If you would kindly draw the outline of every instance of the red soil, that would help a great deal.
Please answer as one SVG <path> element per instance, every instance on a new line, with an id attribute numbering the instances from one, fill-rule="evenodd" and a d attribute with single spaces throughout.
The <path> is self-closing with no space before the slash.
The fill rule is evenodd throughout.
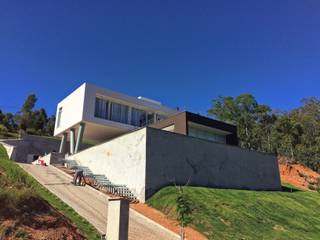
<path id="1" fill-rule="evenodd" d="M 283 159 L 279 159 L 279 168 L 281 180 L 282 182 L 291 184 L 291 185 L 307 190 L 311 190 L 308 188 L 312 185 L 316 185 L 319 178 L 320 178 L 320 174 L 300 164 L 290 161 Z"/>
<path id="2" fill-rule="evenodd" d="M 165 228 L 177 234 L 180 234 L 180 229 L 179 225 L 177 221 L 169 218 L 164 214 L 157 210 L 145 204 L 141 203 L 131 203 L 130 207 L 146 217 L 150 219 L 159 224 Z M 206 237 L 192 228 L 188 226 L 185 230 L 185 234 L 186 240 L 207 240 L 207 237 Z M 56 167 L 72 176 L 73 172 L 73 171 L 64 167 L 63 167 L 56 165 Z M 113 196 L 100 189 L 94 188 L 96 189 L 112 197 Z M 87 178 L 86 180 L 87 184 L 92 186 L 93 188 L 93 185 L 87 181 L 89 180 Z"/>
<path id="3" fill-rule="evenodd" d="M 5 207 L 0 209 L 0 239 L 7 240 L 19 239 L 50 240 L 61 240 L 59 239 L 72 240 L 85 239 L 85 237 L 80 233 L 75 225 L 57 210 L 41 199 L 32 199 L 32 202 L 28 201 L 14 209 L 12 207 L 8 208 Z"/>
<path id="4" fill-rule="evenodd" d="M 130 207 L 148 218 L 156 222 L 162 226 L 178 234 L 180 233 L 180 228 L 178 222 L 172 219 L 169 219 L 166 215 L 155 209 L 145 204 L 141 203 L 138 203 L 134 204 L 130 204 Z M 185 230 L 185 236 L 186 240 L 207 240 L 207 237 L 206 237 L 200 233 L 188 226 Z"/>

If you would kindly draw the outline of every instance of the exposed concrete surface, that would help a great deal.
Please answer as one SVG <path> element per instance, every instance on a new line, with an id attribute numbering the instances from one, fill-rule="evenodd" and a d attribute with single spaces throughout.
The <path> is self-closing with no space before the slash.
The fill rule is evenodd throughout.
<path id="1" fill-rule="evenodd" d="M 143 128 L 98 145 L 68 157 L 70 159 L 77 161 L 79 165 L 89 167 L 92 172 L 96 174 L 104 174 L 109 180 L 115 184 L 124 184 L 134 193 L 141 202 L 143 202 L 159 189 L 167 185 L 180 184 L 185 185 L 188 181 L 190 185 L 199 186 L 240 189 L 263 190 L 280 190 L 280 176 L 276 157 L 272 155 L 243 149 L 238 147 L 217 143 L 183 135 L 152 128 Z"/>
<path id="2" fill-rule="evenodd" d="M 225 188 L 244 189 L 259 190 L 281 190 L 280 178 L 277 160 L 274 155 L 266 154 L 255 151 L 246 150 L 238 147 L 221 144 L 160 130 L 152 128 L 147 128 L 146 179 L 146 198 L 150 197 L 151 195 L 164 186 L 175 183 L 181 185 L 188 183 L 195 186 L 203 186 Z"/>
<path id="3" fill-rule="evenodd" d="M 87 186 L 86 187 L 74 186 L 71 182 L 72 178 L 53 166 L 46 167 L 21 163 L 19 165 L 49 190 L 57 196 L 97 228 L 101 233 L 105 233 L 107 221 L 107 203 L 108 201 L 107 196 Z M 150 221 L 146 221 L 146 219 L 133 210 L 130 210 L 129 225 L 129 240 L 175 240 L 179 239 L 176 235 L 172 234 Z"/>
<path id="4" fill-rule="evenodd" d="M 77 161 L 76 162 L 80 165 L 88 167 L 93 173 L 106 175 L 109 180 L 115 184 L 125 184 L 142 202 L 145 198 L 145 176 L 146 154 L 146 128 L 144 128 L 119 137 L 112 140 L 93 147 L 68 157 L 68 159 Z"/>
<path id="5" fill-rule="evenodd" d="M 58 152 L 60 145 L 60 141 L 61 140 L 42 136 L 32 135 L 25 135 L 20 139 L 4 139 L 0 140 L 0 144 L 1 144 L 6 148 L 9 158 L 18 162 L 27 162 L 28 156 L 30 154 L 42 156 L 51 152 Z M 80 149 L 85 149 L 92 146 L 87 144 L 82 144 Z M 66 144 L 65 152 L 69 152 L 69 144 Z"/>
<path id="6" fill-rule="evenodd" d="M 19 139 L 11 139 L 3 140 L 3 143 L 7 144 L 13 148 L 13 153 L 11 154 L 10 159 L 20 162 L 26 162 L 28 154 L 39 155 L 39 156 L 54 151 L 58 151 L 60 142 L 58 139 L 55 139 L 44 137 L 33 135 L 26 135 Z"/>

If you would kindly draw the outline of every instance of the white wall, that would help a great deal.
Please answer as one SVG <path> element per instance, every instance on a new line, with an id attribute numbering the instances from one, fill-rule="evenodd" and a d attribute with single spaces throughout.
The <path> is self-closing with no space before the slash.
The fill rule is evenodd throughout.
<path id="1" fill-rule="evenodd" d="M 102 144 L 93 147 L 68 157 L 68 159 L 76 161 L 79 165 L 88 166 L 92 172 L 96 174 L 105 174 L 108 179 L 115 184 L 124 184 L 143 202 L 145 198 L 145 176 L 146 154 L 146 128 L 144 128 L 122 136 Z"/>
<path id="2" fill-rule="evenodd" d="M 135 107 L 149 112 L 153 112 L 167 116 L 176 113 L 176 110 L 160 105 L 133 97 L 106 89 L 100 88 L 92 84 L 84 83 L 77 89 L 59 103 L 57 107 L 56 116 L 56 121 L 54 135 L 56 136 L 60 134 L 81 122 L 85 122 L 106 126 L 125 131 L 133 130 L 136 127 L 126 124 L 94 117 L 96 95 L 102 97 L 114 102 L 126 105 L 130 107 Z M 59 128 L 57 128 L 58 114 L 60 106 L 62 109 L 62 114 Z"/>
<path id="3" fill-rule="evenodd" d="M 85 97 L 84 106 L 85 112 L 84 110 L 83 117 L 84 121 L 93 122 L 100 124 L 110 124 L 110 121 L 103 119 L 94 117 L 95 105 L 95 99 L 97 95 L 108 100 L 125 105 L 143 110 L 147 112 L 154 112 L 163 115 L 167 116 L 176 113 L 177 111 L 173 109 L 160 105 L 133 97 L 120 93 L 115 92 L 107 89 L 100 88 L 94 85 L 86 83 Z M 133 127 L 125 124 L 119 123 L 114 123 L 122 128 L 132 129 Z"/>
<path id="4" fill-rule="evenodd" d="M 86 84 L 84 83 L 78 88 L 68 96 L 60 102 L 58 104 L 56 114 L 56 119 L 54 135 L 55 136 L 72 127 L 82 121 L 83 115 L 83 110 Z M 59 129 L 57 127 L 58 113 L 61 106 L 62 108 L 62 112 Z"/>

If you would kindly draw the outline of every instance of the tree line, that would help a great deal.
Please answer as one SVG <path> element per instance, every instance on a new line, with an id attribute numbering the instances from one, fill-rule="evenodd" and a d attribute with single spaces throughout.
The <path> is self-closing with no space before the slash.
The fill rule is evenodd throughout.
<path id="1" fill-rule="evenodd" d="M 301 163 L 316 171 L 320 172 L 320 99 L 315 97 L 306 98 L 301 101 L 302 105 L 297 108 L 287 112 L 276 111 L 264 104 L 259 104 L 253 95 L 249 94 L 242 94 L 236 97 L 226 96 L 221 96 L 213 100 L 212 107 L 208 110 L 208 114 L 213 116 L 218 119 L 224 121 L 237 125 L 240 147 L 253 150 L 276 154 L 281 157 L 285 157 Z"/>
<path id="2" fill-rule="evenodd" d="M 43 135 L 52 136 L 53 134 L 55 122 L 55 116 L 53 115 L 49 117 L 48 116 L 44 108 L 34 109 L 35 105 L 37 101 L 37 98 L 35 94 L 30 94 L 27 98 L 21 108 L 17 113 L 9 113 L 11 112 L 4 113 L 0 108 L 0 135 L 4 136 L 4 137 L 10 133 L 25 133 L 39 135 Z"/>

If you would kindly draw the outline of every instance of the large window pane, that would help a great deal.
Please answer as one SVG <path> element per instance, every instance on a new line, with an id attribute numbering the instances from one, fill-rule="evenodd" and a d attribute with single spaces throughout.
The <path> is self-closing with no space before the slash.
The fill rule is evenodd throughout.
<path id="1" fill-rule="evenodd" d="M 192 127 L 189 127 L 188 131 L 188 135 L 194 137 L 211 141 L 221 143 L 226 143 L 226 136 L 224 135 L 220 135 L 212 132 L 206 131 L 205 130 Z"/>
<path id="2" fill-rule="evenodd" d="M 113 121 L 119 122 L 127 124 L 128 122 L 128 113 L 129 107 L 121 104 L 115 103 L 111 103 L 111 118 L 109 118 Z"/>
<path id="3" fill-rule="evenodd" d="M 142 127 L 140 126 L 145 126 L 146 124 L 146 112 L 142 110 L 134 108 L 132 108 L 131 120 L 131 124 L 135 126 Z"/>
<path id="4" fill-rule="evenodd" d="M 109 119 L 108 114 L 108 101 L 104 100 L 100 98 L 96 98 L 95 105 L 95 117 L 106 119 Z"/>
<path id="5" fill-rule="evenodd" d="M 150 124 L 154 123 L 154 113 L 148 113 L 147 116 L 147 120 L 148 124 Z"/>

